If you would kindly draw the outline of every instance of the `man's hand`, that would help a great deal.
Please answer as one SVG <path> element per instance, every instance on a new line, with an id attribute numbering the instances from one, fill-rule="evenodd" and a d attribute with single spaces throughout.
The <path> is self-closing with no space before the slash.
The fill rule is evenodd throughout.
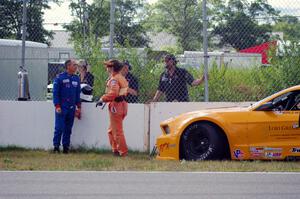
<path id="1" fill-rule="evenodd" d="M 145 104 L 149 104 L 157 102 L 157 101 L 154 100 L 154 99 L 150 99 L 146 101 Z"/>
<path id="2" fill-rule="evenodd" d="M 197 86 L 204 82 L 205 78 L 204 74 L 200 79 L 195 79 L 192 83 L 191 85 L 193 86 Z M 207 73 L 207 78 L 209 78 L 208 74 Z"/>
<path id="3" fill-rule="evenodd" d="M 136 96 L 138 95 L 137 91 L 131 88 L 128 88 L 127 91 L 129 94 Z"/>
<path id="4" fill-rule="evenodd" d="M 163 93 L 162 91 L 157 90 L 155 94 L 155 95 L 152 100 L 148 100 L 147 102 L 149 103 L 153 102 L 157 102 L 159 100 Z"/>
<path id="5" fill-rule="evenodd" d="M 104 101 L 103 103 L 102 99 L 101 99 L 96 103 L 96 107 L 99 106 L 103 106 Z"/>
<path id="6" fill-rule="evenodd" d="M 62 112 L 61 107 L 56 107 L 55 109 L 56 113 L 60 114 Z"/>
<path id="7" fill-rule="evenodd" d="M 77 117 L 80 121 L 81 117 L 81 109 L 77 109 L 75 112 L 75 117 Z"/>

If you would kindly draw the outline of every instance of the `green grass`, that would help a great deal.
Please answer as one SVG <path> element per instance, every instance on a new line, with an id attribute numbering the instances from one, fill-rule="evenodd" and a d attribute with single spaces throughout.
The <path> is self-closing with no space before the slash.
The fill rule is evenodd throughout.
<path id="1" fill-rule="evenodd" d="M 300 172 L 300 162 L 270 161 L 200 161 L 196 162 L 178 161 L 159 161 L 145 153 L 134 152 L 130 152 L 128 157 L 124 158 L 113 156 L 110 151 L 98 150 L 79 150 L 73 151 L 69 154 L 54 154 L 49 151 L 41 150 L 38 149 L 34 150 L 25 149 L 14 147 L 7 148 L 0 148 L 0 170 L 30 170 L 67 171 L 219 171 L 232 172 L 236 171 L 243 172 L 256 172 L 260 171 L 265 172 Z"/>

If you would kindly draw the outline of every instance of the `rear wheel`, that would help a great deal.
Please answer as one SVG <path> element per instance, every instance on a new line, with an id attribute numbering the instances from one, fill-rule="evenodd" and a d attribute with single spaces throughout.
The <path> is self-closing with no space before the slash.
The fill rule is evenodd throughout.
<path id="1" fill-rule="evenodd" d="M 182 158 L 188 160 L 210 160 L 221 159 L 224 157 L 226 150 L 225 144 L 224 137 L 218 128 L 213 125 L 209 123 L 194 123 L 187 128 L 183 134 L 181 140 L 181 148 Z"/>

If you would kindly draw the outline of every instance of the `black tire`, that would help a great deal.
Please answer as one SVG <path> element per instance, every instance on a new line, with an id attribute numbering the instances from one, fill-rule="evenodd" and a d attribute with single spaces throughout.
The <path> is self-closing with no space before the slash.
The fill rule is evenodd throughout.
<path id="1" fill-rule="evenodd" d="M 213 160 L 220 159 L 224 158 L 226 147 L 224 143 L 224 137 L 218 128 L 209 123 L 193 123 L 186 129 L 181 138 L 181 148 L 182 158 L 188 160 Z"/>

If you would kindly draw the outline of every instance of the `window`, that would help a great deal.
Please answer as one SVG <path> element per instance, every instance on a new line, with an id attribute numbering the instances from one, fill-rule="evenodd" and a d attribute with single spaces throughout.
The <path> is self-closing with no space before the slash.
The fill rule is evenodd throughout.
<path id="1" fill-rule="evenodd" d="M 59 52 L 59 60 L 61 61 L 65 61 L 69 59 L 70 58 L 70 54 L 67 52 Z"/>
<path id="2" fill-rule="evenodd" d="M 292 105 L 290 109 L 291 110 L 300 110 L 300 93 L 297 93 L 294 98 L 293 103 L 292 101 Z"/>
<path id="3" fill-rule="evenodd" d="M 284 111 L 295 110 L 300 110 L 300 91 L 292 91 L 294 92 L 289 92 L 273 99 L 272 102 L 272 103 L 274 106 L 274 110 Z M 299 103 L 299 108 L 298 106 Z"/>

